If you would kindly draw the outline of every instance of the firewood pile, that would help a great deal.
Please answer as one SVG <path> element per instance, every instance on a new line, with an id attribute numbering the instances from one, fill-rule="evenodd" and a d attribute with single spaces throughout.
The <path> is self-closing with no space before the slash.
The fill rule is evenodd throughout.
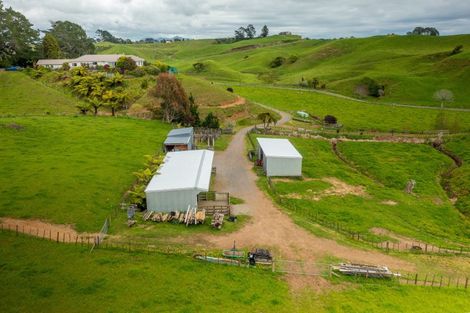
<path id="1" fill-rule="evenodd" d="M 143 217 L 143 221 L 151 221 L 159 223 L 168 222 L 176 224 L 183 224 L 190 225 L 203 224 L 206 217 L 206 213 L 204 209 L 198 211 L 197 208 L 189 208 L 189 206 L 187 211 L 179 212 L 181 211 L 162 212 L 148 211 L 144 212 Z"/>
<path id="2" fill-rule="evenodd" d="M 216 212 L 216 213 L 213 214 L 211 225 L 215 228 L 217 229 L 221 229 L 223 224 L 224 218 L 224 214 Z"/>

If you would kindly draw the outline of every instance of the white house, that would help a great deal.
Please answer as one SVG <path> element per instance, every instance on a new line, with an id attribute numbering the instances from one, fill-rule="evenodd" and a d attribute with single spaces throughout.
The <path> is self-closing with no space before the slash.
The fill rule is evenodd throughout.
<path id="1" fill-rule="evenodd" d="M 207 192 L 209 190 L 214 152 L 207 150 L 191 150 L 187 151 L 167 152 L 164 162 L 145 190 L 147 206 L 148 210 L 164 212 L 188 210 L 188 206 L 194 207 L 197 206 L 197 195 L 201 192 Z"/>
<path id="2" fill-rule="evenodd" d="M 259 146 L 258 149 L 258 158 L 261 162 L 264 170 L 267 176 L 302 176 L 302 156 L 287 139 L 261 138 L 257 138 Z"/>
<path id="3" fill-rule="evenodd" d="M 68 63 L 71 67 L 84 66 L 92 68 L 99 66 L 103 66 L 107 65 L 111 67 L 115 67 L 116 63 L 120 57 L 124 56 L 129 57 L 135 61 L 137 66 L 143 66 L 145 60 L 139 57 L 133 55 L 113 54 L 100 54 L 92 55 L 90 54 L 81 56 L 75 59 L 42 59 L 38 60 L 37 65 L 42 66 L 53 69 L 59 69 L 63 63 Z"/>
<path id="4" fill-rule="evenodd" d="M 71 61 L 68 59 L 39 59 L 37 63 L 38 66 L 43 66 L 47 68 L 54 69 L 60 69 L 64 63 L 68 63 Z"/>

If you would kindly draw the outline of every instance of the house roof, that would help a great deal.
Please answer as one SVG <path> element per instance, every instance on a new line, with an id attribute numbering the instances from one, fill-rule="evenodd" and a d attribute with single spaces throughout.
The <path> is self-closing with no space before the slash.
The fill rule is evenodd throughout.
<path id="1" fill-rule="evenodd" d="M 70 60 L 66 59 L 41 59 L 37 61 L 37 65 L 62 65 L 62 64 L 70 62 Z"/>
<path id="2" fill-rule="evenodd" d="M 118 59 L 123 56 L 129 57 L 133 59 L 135 61 L 143 61 L 145 60 L 141 58 L 133 55 L 115 54 L 88 54 L 69 61 L 74 62 L 117 62 Z"/>
<path id="3" fill-rule="evenodd" d="M 291 143 L 288 139 L 266 138 L 257 138 L 258 143 L 266 157 L 290 158 L 302 158 L 302 156 Z"/>
<path id="4" fill-rule="evenodd" d="M 190 150 L 186 151 L 171 152 L 167 153 L 164 162 L 147 186 L 145 192 L 152 192 L 171 191 L 191 189 L 204 190 L 209 190 L 214 152 L 207 150 Z"/>
<path id="5" fill-rule="evenodd" d="M 193 133 L 193 127 L 190 127 L 186 128 L 181 128 L 173 129 L 168 133 L 167 137 L 176 136 L 182 136 L 189 135 Z"/>
<path id="6" fill-rule="evenodd" d="M 164 143 L 166 145 L 185 144 L 189 144 L 191 139 L 191 136 L 189 135 L 186 135 L 182 136 L 171 136 L 167 137 Z"/>

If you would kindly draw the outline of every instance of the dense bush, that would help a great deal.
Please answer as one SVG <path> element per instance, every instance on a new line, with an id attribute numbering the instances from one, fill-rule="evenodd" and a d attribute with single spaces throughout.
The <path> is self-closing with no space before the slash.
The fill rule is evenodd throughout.
<path id="1" fill-rule="evenodd" d="M 232 87 L 228 87 L 226 90 L 229 92 L 233 93 L 234 91 Z"/>
<path id="2" fill-rule="evenodd" d="M 273 68 L 279 67 L 283 65 L 286 61 L 286 58 L 279 56 L 277 57 L 273 60 L 270 63 L 270 67 Z"/>
<path id="3" fill-rule="evenodd" d="M 296 62 L 298 60 L 298 56 L 294 55 L 290 55 L 292 56 L 289 56 L 288 61 L 288 63 L 292 64 Z"/>
<path id="4" fill-rule="evenodd" d="M 385 86 L 380 84 L 373 79 L 368 77 L 364 77 L 360 82 L 358 86 L 356 86 L 356 93 L 361 96 L 367 96 L 380 97 L 385 95 Z"/>
<path id="5" fill-rule="evenodd" d="M 121 56 L 116 63 L 116 67 L 121 73 L 125 73 L 127 71 L 131 71 L 135 69 L 136 69 L 137 66 L 136 63 L 131 57 Z"/>
<path id="6" fill-rule="evenodd" d="M 202 63 L 200 62 L 196 62 L 198 63 L 195 63 L 194 62 L 193 67 L 196 72 L 200 72 L 204 71 L 205 67 L 206 66 Z"/>
<path id="7" fill-rule="evenodd" d="M 142 69 L 138 67 L 137 66 L 134 70 L 128 71 L 128 73 L 126 74 L 128 74 L 135 77 L 142 77 L 146 75 L 146 72 Z"/>
<path id="8" fill-rule="evenodd" d="M 218 117 L 211 112 L 205 117 L 205 118 L 201 125 L 204 127 L 208 128 L 212 128 L 216 129 L 220 128 L 220 123 Z"/>
<path id="9" fill-rule="evenodd" d="M 161 72 L 161 70 L 156 66 L 152 65 L 148 65 L 141 68 L 149 75 L 153 75 L 155 76 L 160 74 Z"/>
<path id="10" fill-rule="evenodd" d="M 335 116 L 331 115 L 326 115 L 324 118 L 325 125 L 326 124 L 332 125 L 337 124 L 337 118 Z"/>

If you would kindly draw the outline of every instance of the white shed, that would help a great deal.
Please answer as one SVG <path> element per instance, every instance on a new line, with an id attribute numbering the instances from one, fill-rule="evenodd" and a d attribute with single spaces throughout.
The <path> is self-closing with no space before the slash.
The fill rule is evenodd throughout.
<path id="1" fill-rule="evenodd" d="M 263 138 L 257 138 L 259 146 L 258 149 L 258 158 L 261 162 L 264 170 L 267 176 L 302 176 L 302 156 L 287 139 Z"/>
<path id="2" fill-rule="evenodd" d="M 201 192 L 206 192 L 209 190 L 214 152 L 207 150 L 191 150 L 187 151 L 180 151 L 167 153 L 163 163 L 156 175 L 152 178 L 145 191 L 146 195 L 147 209 L 154 211 L 168 212 L 178 210 L 187 210 L 188 206 L 194 207 L 197 206 L 197 195 Z"/>

